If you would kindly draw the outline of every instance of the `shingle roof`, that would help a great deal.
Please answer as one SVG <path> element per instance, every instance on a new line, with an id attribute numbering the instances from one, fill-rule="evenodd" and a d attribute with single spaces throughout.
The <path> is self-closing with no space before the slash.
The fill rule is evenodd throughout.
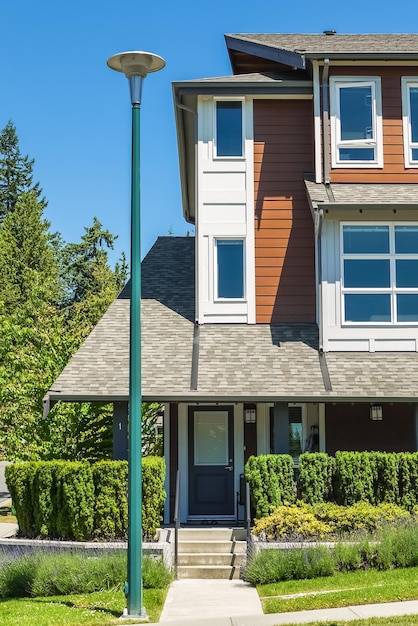
<path id="1" fill-rule="evenodd" d="M 418 184 L 378 183 L 374 184 L 344 183 L 333 183 L 328 186 L 328 192 L 326 186 L 321 183 L 315 183 L 309 180 L 305 180 L 308 196 L 313 207 L 324 206 L 329 208 L 333 205 L 339 205 L 344 206 L 351 205 L 355 206 L 374 205 L 379 208 L 384 208 L 385 205 L 389 205 L 396 206 L 400 208 L 404 205 L 418 207 Z"/>
<path id="2" fill-rule="evenodd" d="M 255 72 L 244 74 L 230 75 L 218 77 L 212 77 L 200 79 L 195 79 L 173 83 L 177 86 L 199 84 L 226 83 L 272 83 L 305 81 L 311 84 L 312 80 L 307 71 L 298 70 L 300 71 L 276 72 Z"/>
<path id="3" fill-rule="evenodd" d="M 142 393 L 145 401 L 214 401 L 218 400 L 309 401 L 350 400 L 383 397 L 387 400 L 418 398 L 418 353 L 328 353 L 326 357 L 333 391 L 325 391 L 319 360 L 317 327 L 313 325 L 262 325 L 208 324 L 198 327 L 199 345 L 197 389 L 191 391 L 194 332 L 194 238 L 160 237 L 143 261 L 142 342 Z M 52 386 L 48 394 L 51 400 L 128 400 L 129 345 L 129 286 L 111 306 Z"/>
<path id="4" fill-rule="evenodd" d="M 252 43 L 261 44 L 291 52 L 302 52 L 309 56 L 313 54 L 320 54 L 324 56 L 328 54 L 339 53 L 351 53 L 355 55 L 362 53 L 396 54 L 401 53 L 418 53 L 418 34 L 335 34 L 331 35 L 319 34 L 230 34 L 229 37 Z"/>

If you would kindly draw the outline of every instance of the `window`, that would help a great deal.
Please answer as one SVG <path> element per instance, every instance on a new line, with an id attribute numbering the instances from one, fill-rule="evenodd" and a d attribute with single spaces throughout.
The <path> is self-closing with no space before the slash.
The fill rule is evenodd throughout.
<path id="1" fill-rule="evenodd" d="M 332 148 L 332 167 L 383 167 L 381 103 L 380 79 L 378 77 L 372 78 L 340 78 L 330 77 Z"/>
<path id="2" fill-rule="evenodd" d="M 404 142 L 405 167 L 418 167 L 418 77 L 402 77 L 403 118 Z"/>
<path id="3" fill-rule="evenodd" d="M 343 322 L 351 324 L 377 323 L 386 324 L 418 323 L 418 225 L 404 224 L 344 224 L 342 228 L 342 298 Z"/>
<path id="4" fill-rule="evenodd" d="M 242 101 L 233 100 L 231 101 L 218 100 L 216 103 L 216 156 L 221 157 L 243 157 L 243 146 Z"/>
<path id="5" fill-rule="evenodd" d="M 240 239 L 236 240 L 228 239 L 218 239 L 216 242 L 216 297 L 219 299 L 244 299 L 244 292 L 244 240 Z"/>

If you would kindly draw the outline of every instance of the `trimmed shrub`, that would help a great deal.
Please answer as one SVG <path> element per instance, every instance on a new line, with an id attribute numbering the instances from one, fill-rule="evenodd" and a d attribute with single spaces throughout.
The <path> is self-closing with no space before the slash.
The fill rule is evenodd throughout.
<path id="1" fill-rule="evenodd" d="M 286 505 L 276 508 L 272 514 L 256 521 L 252 532 L 264 540 L 284 540 L 288 541 L 330 538 L 336 538 L 343 534 L 364 533 L 368 534 L 381 530 L 390 525 L 394 526 L 411 519 L 410 514 L 402 508 L 392 504 L 383 504 L 376 506 L 365 503 L 357 503 L 348 507 L 341 506 L 331 503 L 322 503 L 310 505 L 299 501 L 294 505 Z"/>
<path id="2" fill-rule="evenodd" d="M 299 498 L 305 502 L 310 504 L 333 500 L 333 481 L 335 470 L 335 459 L 325 453 L 304 453 L 299 458 L 299 471 L 298 494 Z"/>
<path id="3" fill-rule="evenodd" d="M 399 500 L 399 504 L 411 511 L 418 502 L 418 452 L 413 453 L 397 453 L 398 469 Z"/>
<path id="4" fill-rule="evenodd" d="M 122 461 L 113 461 L 101 462 L 91 465 L 87 462 L 52 461 L 51 462 L 22 463 L 6 466 L 6 477 L 16 511 L 20 532 L 27 537 L 45 536 L 80 541 L 95 538 L 109 539 L 126 537 L 128 516 L 127 505 L 127 463 Z M 164 485 L 165 469 L 164 460 L 160 457 L 147 457 L 143 459 L 142 485 L 143 503 L 142 512 L 144 537 L 153 538 L 160 523 L 165 497 Z"/>
<path id="5" fill-rule="evenodd" d="M 143 534 L 145 538 L 152 539 L 154 536 L 161 522 L 162 512 L 166 495 L 164 487 L 165 473 L 165 463 L 163 458 L 158 456 L 152 457 L 143 457 L 142 470 L 142 499 L 143 503 L 142 508 L 142 516 Z"/>
<path id="6" fill-rule="evenodd" d="M 15 509 L 20 531 L 25 535 L 33 538 L 36 526 L 34 512 L 35 508 L 33 504 L 34 487 L 33 483 L 37 464 L 33 462 L 26 462 L 13 464 L 5 466 L 5 475 L 6 481 L 12 500 Z"/>
<path id="7" fill-rule="evenodd" d="M 295 495 L 293 471 L 293 458 L 289 455 L 261 455 L 259 456 L 252 456 L 249 458 L 245 468 L 245 476 L 249 483 L 253 505 L 255 512 L 255 517 L 259 518 L 268 515 L 273 508 L 281 505 L 285 502 L 295 502 Z"/>
<path id="8" fill-rule="evenodd" d="M 374 473 L 369 453 L 353 452 L 336 452 L 335 459 L 334 496 L 337 503 L 343 505 L 351 505 L 358 501 L 374 502 Z"/>
<path id="9" fill-rule="evenodd" d="M 96 463 L 92 466 L 95 495 L 94 518 L 94 533 L 95 537 L 105 539 L 120 538 L 125 536 L 127 532 L 128 520 L 128 500 L 127 496 L 128 464 L 126 461 L 102 461 Z"/>
<path id="10" fill-rule="evenodd" d="M 331 533 L 331 529 L 329 525 L 322 521 L 317 520 L 315 515 L 304 506 L 299 504 L 278 507 L 269 516 L 256 520 L 253 530 L 253 534 L 264 540 L 281 539 L 285 539 L 289 541 L 297 541 L 310 538 L 323 538 Z"/>
<path id="11" fill-rule="evenodd" d="M 94 512 L 94 490 L 92 469 L 89 462 L 62 462 L 55 465 L 56 511 L 57 537 L 73 539 L 79 541 L 91 539 L 93 534 Z"/>

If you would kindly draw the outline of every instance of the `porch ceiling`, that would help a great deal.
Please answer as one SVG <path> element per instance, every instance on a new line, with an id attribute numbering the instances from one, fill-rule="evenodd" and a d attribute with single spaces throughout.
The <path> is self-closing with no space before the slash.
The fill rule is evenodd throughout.
<path id="1" fill-rule="evenodd" d="M 194 316 L 194 238 L 160 237 L 143 261 L 142 342 L 142 394 L 145 401 L 221 402 L 246 401 L 365 401 L 379 398 L 388 401 L 418 401 L 418 353 L 326 353 L 332 391 L 325 390 L 319 359 L 317 329 L 315 325 L 263 325 L 209 324 L 198 327 L 198 352 L 193 360 L 193 347 L 196 343 Z M 115 401 L 128 400 L 129 337 L 129 285 L 114 302 L 48 391 L 45 399 L 47 407 L 57 401 Z M 197 372 L 192 372 L 193 365 L 197 365 Z"/>

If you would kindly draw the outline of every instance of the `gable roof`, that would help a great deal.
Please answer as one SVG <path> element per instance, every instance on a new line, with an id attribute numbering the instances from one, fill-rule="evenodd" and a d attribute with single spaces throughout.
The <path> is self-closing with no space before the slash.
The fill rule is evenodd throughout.
<path id="1" fill-rule="evenodd" d="M 333 31 L 326 31 L 322 34 L 233 34 L 225 35 L 226 43 L 234 72 L 240 73 L 253 64 L 257 66 L 257 58 L 295 68 L 305 69 L 307 60 L 318 60 L 326 58 L 343 60 L 366 59 L 418 59 L 418 34 L 338 34 Z"/>
<path id="2" fill-rule="evenodd" d="M 159 237 L 142 264 L 143 287 L 142 312 L 142 394 L 144 401 L 236 402 L 241 401 L 371 401 L 377 398 L 388 401 L 416 401 L 418 397 L 418 353 L 327 353 L 325 358 L 319 355 L 317 325 L 285 324 L 276 325 L 212 324 L 196 326 L 194 322 L 194 237 Z M 45 398 L 47 407 L 56 401 L 127 401 L 129 396 L 129 284 L 114 302 L 51 387 Z M 332 389 L 326 385 L 323 367 L 328 370 Z"/>

